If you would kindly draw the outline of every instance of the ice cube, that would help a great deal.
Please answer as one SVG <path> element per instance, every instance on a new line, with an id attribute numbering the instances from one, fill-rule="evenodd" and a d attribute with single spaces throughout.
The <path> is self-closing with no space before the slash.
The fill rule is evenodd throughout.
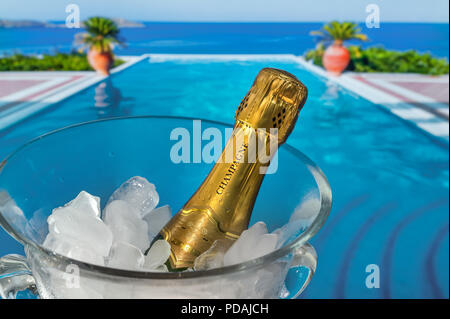
<path id="1" fill-rule="evenodd" d="M 91 251 L 88 247 L 80 246 L 73 246 L 65 255 L 70 258 L 80 261 L 92 264 L 103 266 L 105 265 L 105 259 L 104 257 L 97 254 L 92 250 Z"/>
<path id="2" fill-rule="evenodd" d="M 230 248 L 226 253 L 224 257 L 224 265 L 229 265 L 239 263 L 244 258 L 249 248 L 256 244 L 258 237 L 262 235 L 267 233 L 267 228 L 264 222 L 257 222 L 251 227 L 243 232 L 233 245 Z"/>
<path id="3" fill-rule="evenodd" d="M 166 262 L 170 255 L 171 251 L 171 246 L 167 241 L 163 240 L 157 240 L 151 247 L 145 256 L 145 260 L 144 267 L 150 269 L 156 269 L 161 266 Z"/>
<path id="4" fill-rule="evenodd" d="M 198 271 L 199 270 L 206 270 L 210 269 L 219 268 L 223 266 L 224 260 L 224 256 L 226 252 L 229 248 L 232 243 L 228 241 L 222 240 L 216 240 L 209 249 L 196 258 L 194 264 L 194 270 Z"/>
<path id="5" fill-rule="evenodd" d="M 104 266 L 104 257 L 98 254 L 90 247 L 84 243 L 72 239 L 66 236 L 49 233 L 46 238 L 43 244 L 44 247 L 54 252 L 76 260 L 88 263 Z"/>
<path id="6" fill-rule="evenodd" d="M 258 270 L 256 277 L 256 282 L 252 286 L 254 290 L 253 296 L 257 298 L 266 299 L 279 297 L 283 287 L 284 283 L 284 279 L 287 273 L 287 264 L 283 262 L 275 262 L 263 268 Z"/>
<path id="7" fill-rule="evenodd" d="M 243 238 L 242 239 L 247 241 L 252 239 L 256 239 L 257 237 L 268 233 L 268 231 L 267 227 L 265 223 L 261 221 L 259 221 L 252 226 L 248 229 L 243 232 L 239 238 Z"/>
<path id="8" fill-rule="evenodd" d="M 154 238 L 167 223 L 168 223 L 172 216 L 171 210 L 169 206 L 165 205 L 157 208 L 153 210 L 146 214 L 143 218 L 147 223 L 148 227 L 148 233 L 150 239 Z"/>
<path id="9" fill-rule="evenodd" d="M 106 224 L 100 219 L 84 212 L 76 210 L 70 206 L 54 209 L 52 214 L 47 218 L 50 233 L 58 235 L 62 235 L 74 242 L 82 243 L 93 250 L 97 254 L 101 256 L 107 256 L 111 247 L 113 239 L 113 234 Z"/>
<path id="10" fill-rule="evenodd" d="M 125 242 L 137 247 L 142 251 L 144 251 L 149 247 L 150 243 L 148 235 L 148 227 L 146 222 L 138 217 L 133 208 L 126 202 L 122 200 L 114 200 L 108 204 L 104 211 L 104 220 L 111 230 L 114 238 L 114 242 Z"/>
<path id="11" fill-rule="evenodd" d="M 111 196 L 107 204 L 115 200 L 122 200 L 128 203 L 132 207 L 139 213 L 141 217 L 145 215 L 154 209 L 157 205 L 159 201 L 159 196 L 156 190 L 155 185 L 149 182 L 143 177 L 136 176 L 131 178 L 122 184 Z"/>
<path id="12" fill-rule="evenodd" d="M 111 248 L 111 252 L 107 260 L 107 265 L 110 267 L 124 269 L 133 270 L 137 270 L 141 268 L 144 263 L 144 256 L 139 248 L 128 243 L 122 242 L 115 242 Z"/>
<path id="13" fill-rule="evenodd" d="M 70 207 L 76 210 L 78 210 L 82 212 L 91 214 L 94 217 L 100 218 L 100 198 L 96 196 L 94 196 L 90 194 L 85 191 L 81 191 L 76 198 L 71 201 L 64 206 L 66 207 Z"/>
<path id="14" fill-rule="evenodd" d="M 248 253 L 244 261 L 245 261 L 258 258 L 267 254 L 275 250 L 277 244 L 278 238 L 279 237 L 275 234 L 262 234 L 258 239 L 257 243 L 252 248 L 248 247 Z"/>
<path id="15" fill-rule="evenodd" d="M 224 255 L 224 266 L 236 264 L 260 257 L 274 250 L 278 239 L 276 234 L 267 234 L 267 228 L 264 222 L 257 222 L 251 227 L 243 232 L 239 238 Z"/>
<path id="16" fill-rule="evenodd" d="M 63 255 L 70 249 L 70 245 L 64 240 L 58 240 L 59 238 L 63 238 L 63 235 L 58 235 L 50 233 L 48 233 L 42 245 L 44 247 L 50 250 L 58 253 Z"/>

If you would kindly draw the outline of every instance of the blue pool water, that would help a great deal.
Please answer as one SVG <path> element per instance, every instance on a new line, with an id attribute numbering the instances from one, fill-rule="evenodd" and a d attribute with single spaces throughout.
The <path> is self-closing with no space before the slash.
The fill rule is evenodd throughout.
<path id="1" fill-rule="evenodd" d="M 127 47 L 115 49 L 117 54 L 132 55 L 147 53 L 290 53 L 300 55 L 315 46 L 314 38 L 309 35 L 310 31 L 320 29 L 324 23 L 146 23 L 146 28 L 122 28 L 121 35 L 126 39 Z M 362 31 L 368 35 L 370 40 L 364 46 L 377 45 L 396 50 L 408 50 L 413 49 L 422 52 L 430 52 L 439 57 L 449 57 L 449 29 L 448 24 L 427 23 L 381 23 L 380 28 L 367 28 L 364 23 L 360 25 Z M 17 51 L 25 53 L 41 54 L 45 52 L 68 51 L 72 48 L 73 35 L 84 30 L 77 29 L 55 28 L 24 28 L 0 29 L 0 54 Z"/>
<path id="2" fill-rule="evenodd" d="M 87 89 L 0 133 L 0 158 L 31 138 L 53 129 L 84 121 L 120 115 L 178 115 L 212 119 L 228 123 L 234 123 L 234 112 L 260 69 L 264 67 L 281 68 L 294 74 L 309 88 L 309 98 L 301 113 L 296 127 L 287 142 L 301 150 L 320 166 L 328 178 L 333 192 L 333 209 L 325 226 L 312 241 L 318 252 L 319 260 L 317 273 L 304 296 L 309 298 L 436 298 L 449 296 L 448 220 L 449 162 L 448 148 L 375 105 L 310 73 L 297 64 L 277 62 L 183 62 L 171 61 L 152 63 L 145 60 L 99 84 Z M 366 266 L 376 264 L 380 270 L 380 288 L 368 289 L 365 284 Z M 2 231 L 0 235 L 0 255 L 21 251 L 20 247 Z"/>

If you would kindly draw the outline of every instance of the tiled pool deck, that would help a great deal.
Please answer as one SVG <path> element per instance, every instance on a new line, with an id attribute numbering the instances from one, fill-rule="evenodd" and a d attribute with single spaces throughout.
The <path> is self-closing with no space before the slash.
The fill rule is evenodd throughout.
<path id="1" fill-rule="evenodd" d="M 43 109 L 103 80 L 105 76 L 99 75 L 92 71 L 73 72 L 59 71 L 31 71 L 29 72 L 0 72 L 0 131 L 10 126 Z M 145 58 L 144 56 L 120 57 L 127 62 L 116 68 L 110 73 L 117 73 L 138 62 Z"/>
<path id="2" fill-rule="evenodd" d="M 123 57 L 127 62 L 112 71 L 114 73 L 118 72 L 145 58 L 168 60 L 184 58 L 191 60 L 216 59 L 230 60 L 253 60 L 257 59 L 282 60 L 297 62 L 309 70 L 338 84 L 358 95 L 378 105 L 382 106 L 394 114 L 433 136 L 449 141 L 449 76 L 429 76 L 414 74 L 346 73 L 339 77 L 331 76 L 322 69 L 307 62 L 303 58 L 288 54 L 272 55 L 209 55 L 149 54 L 140 56 Z M 68 97 L 104 79 L 104 77 L 88 71 L 84 72 L 50 72 L 0 72 L 0 130 L 12 125 L 28 116 Z"/>
<path id="3" fill-rule="evenodd" d="M 384 107 L 392 113 L 434 136 L 449 141 L 449 76 L 430 76 L 417 74 L 364 73 L 356 73 L 348 72 L 338 77 L 327 74 L 323 69 L 309 63 L 298 57 L 299 62 L 312 71 L 321 75 L 368 100 L 376 104 Z"/>

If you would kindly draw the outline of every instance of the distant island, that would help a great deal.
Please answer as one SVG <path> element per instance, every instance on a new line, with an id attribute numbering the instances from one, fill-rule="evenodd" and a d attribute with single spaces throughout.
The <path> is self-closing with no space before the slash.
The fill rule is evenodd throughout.
<path id="1" fill-rule="evenodd" d="M 30 28 L 42 27 L 51 28 L 64 28 L 65 26 L 64 22 L 56 23 L 52 22 L 29 20 L 14 20 L 0 19 L 0 28 L 25 28 L 29 27 Z M 141 28 L 146 26 L 142 23 L 128 20 L 122 18 L 111 18 L 117 24 L 119 28 Z M 80 25 L 83 27 L 83 24 Z"/>
<path id="2" fill-rule="evenodd" d="M 47 23 L 37 21 L 29 20 L 8 20 L 0 19 L 0 28 L 7 28 L 26 27 L 45 27 Z"/>
<path id="3" fill-rule="evenodd" d="M 112 20 L 116 23 L 119 28 L 142 28 L 146 26 L 144 24 L 140 22 L 132 21 L 121 18 L 112 18 Z"/>

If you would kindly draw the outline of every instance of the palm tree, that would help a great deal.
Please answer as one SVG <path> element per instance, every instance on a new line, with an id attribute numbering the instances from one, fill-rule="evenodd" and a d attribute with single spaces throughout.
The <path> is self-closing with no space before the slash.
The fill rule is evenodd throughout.
<path id="1" fill-rule="evenodd" d="M 352 39 L 363 41 L 367 41 L 368 37 L 362 33 L 358 25 L 352 22 L 343 22 L 333 21 L 323 26 L 322 30 L 309 32 L 311 35 L 318 36 L 321 44 L 331 44 L 324 52 L 322 59 L 323 66 L 331 73 L 338 75 L 347 67 L 350 61 L 350 52 L 343 46 L 343 42 Z"/>
<path id="2" fill-rule="evenodd" d="M 326 43 L 332 42 L 336 44 L 340 44 L 342 45 L 344 41 L 351 40 L 353 39 L 363 41 L 367 41 L 368 39 L 367 35 L 361 33 L 361 30 L 357 24 L 352 22 L 343 22 L 333 21 L 328 24 L 324 25 L 322 30 L 315 31 L 311 31 L 310 34 L 321 38 L 321 42 Z"/>
<path id="3" fill-rule="evenodd" d="M 124 43 L 119 36 L 120 31 L 115 22 L 110 19 L 102 17 L 92 17 L 82 23 L 87 31 L 86 33 L 80 33 L 75 36 L 75 43 L 81 47 L 81 50 L 88 49 L 88 59 L 92 67 L 99 72 L 103 74 L 108 74 L 113 61 L 113 56 L 112 52 L 115 45 L 124 45 Z"/>

